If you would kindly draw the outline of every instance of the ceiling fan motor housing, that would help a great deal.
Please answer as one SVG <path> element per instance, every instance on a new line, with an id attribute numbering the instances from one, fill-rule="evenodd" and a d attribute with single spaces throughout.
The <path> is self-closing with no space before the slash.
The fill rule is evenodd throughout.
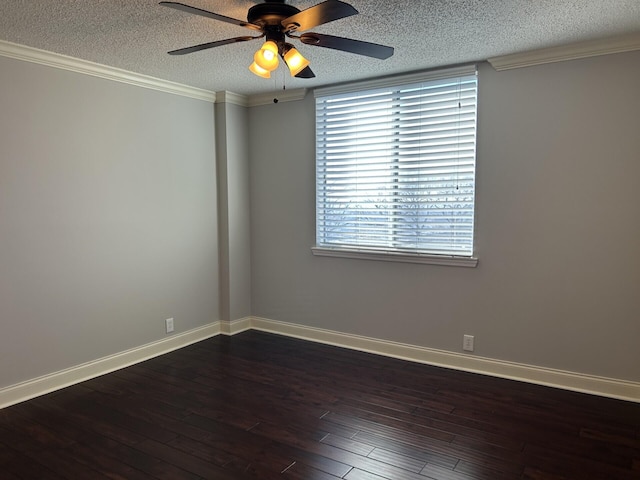
<path id="1" fill-rule="evenodd" d="M 284 54 L 285 29 L 281 22 L 285 19 L 294 15 L 300 12 L 298 8 L 284 3 L 284 1 L 268 1 L 263 3 L 257 4 L 250 8 L 247 15 L 248 22 L 261 27 L 267 40 L 272 40 L 277 44 L 280 55 Z"/>
<path id="2" fill-rule="evenodd" d="M 270 1 L 254 5 L 254 6 L 249 9 L 247 16 L 248 22 L 259 26 L 278 26 L 282 29 L 281 21 L 300 12 L 299 9 L 291 5 L 285 4 L 284 2 Z"/>

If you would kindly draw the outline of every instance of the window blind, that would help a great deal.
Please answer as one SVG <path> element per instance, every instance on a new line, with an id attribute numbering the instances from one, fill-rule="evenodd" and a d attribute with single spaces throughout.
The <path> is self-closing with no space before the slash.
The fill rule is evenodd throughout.
<path id="1" fill-rule="evenodd" d="M 316 91 L 316 240 L 317 246 L 425 254 L 472 256 L 473 249 L 477 78 L 474 70 L 451 78 L 442 75 L 418 81 L 413 75 L 410 83 L 390 83 L 359 91 Z"/>

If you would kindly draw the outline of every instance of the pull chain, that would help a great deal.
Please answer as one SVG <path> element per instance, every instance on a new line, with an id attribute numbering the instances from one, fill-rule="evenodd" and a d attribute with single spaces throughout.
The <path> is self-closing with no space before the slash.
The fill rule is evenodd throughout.
<path id="1" fill-rule="evenodd" d="M 286 77 L 284 73 L 282 75 L 282 86 L 283 94 L 286 90 L 286 86 L 285 81 Z M 274 83 L 276 88 L 274 89 L 277 89 L 277 76 L 274 76 Z M 277 104 L 279 101 L 277 97 L 274 97 L 273 102 L 275 104 Z"/>

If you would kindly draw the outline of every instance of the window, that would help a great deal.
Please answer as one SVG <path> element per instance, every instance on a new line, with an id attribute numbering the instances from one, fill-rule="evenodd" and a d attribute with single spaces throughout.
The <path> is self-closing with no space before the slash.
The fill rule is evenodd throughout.
<path id="1" fill-rule="evenodd" d="M 313 253 L 322 255 L 382 257 L 386 260 L 420 261 L 446 258 L 453 260 L 434 263 L 456 263 L 454 259 L 473 260 L 477 79 L 475 66 L 458 69 L 349 86 L 316 90 L 316 246 Z"/>

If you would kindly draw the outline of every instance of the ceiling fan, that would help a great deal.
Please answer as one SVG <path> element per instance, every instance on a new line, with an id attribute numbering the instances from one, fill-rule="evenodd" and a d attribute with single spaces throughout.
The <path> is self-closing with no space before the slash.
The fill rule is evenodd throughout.
<path id="1" fill-rule="evenodd" d="M 288 66 L 292 76 L 300 78 L 312 78 L 316 76 L 309 66 L 309 62 L 286 39 L 296 39 L 307 45 L 318 46 L 352 53 L 380 59 L 386 59 L 393 55 L 395 49 L 391 47 L 353 39 L 311 32 L 299 33 L 323 24 L 360 13 L 353 6 L 338 0 L 326 0 L 305 10 L 301 10 L 280 0 L 272 0 L 257 4 L 248 10 L 246 21 L 236 19 L 180 3 L 169 1 L 161 1 L 160 5 L 240 26 L 261 33 L 256 36 L 241 36 L 169 51 L 169 55 L 181 55 L 228 44 L 265 38 L 265 42 L 254 56 L 254 61 L 249 68 L 253 73 L 264 78 L 270 78 L 270 72 L 278 67 L 278 57 L 282 58 Z"/>

